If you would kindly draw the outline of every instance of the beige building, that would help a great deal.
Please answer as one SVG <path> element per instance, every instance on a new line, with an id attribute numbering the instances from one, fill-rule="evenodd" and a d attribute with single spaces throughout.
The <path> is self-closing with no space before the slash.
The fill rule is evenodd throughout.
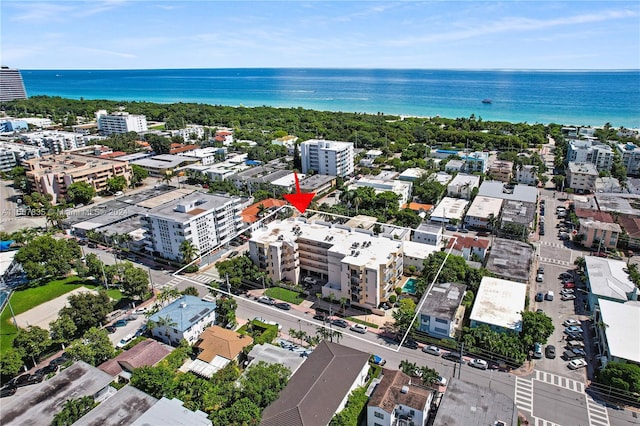
<path id="1" fill-rule="evenodd" d="M 509 182 L 513 176 L 512 172 L 513 168 L 513 162 L 500 160 L 495 162 L 489 167 L 488 174 L 493 177 L 494 180 L 505 182 Z"/>
<path id="2" fill-rule="evenodd" d="M 69 154 L 62 154 L 27 160 L 23 163 L 27 170 L 26 174 L 32 190 L 44 195 L 48 194 L 52 195 L 54 204 L 66 197 L 68 187 L 74 182 L 86 182 L 92 185 L 98 193 L 105 190 L 107 180 L 116 176 L 122 176 L 129 182 L 131 175 L 131 169 L 128 162 L 116 160 L 99 158 L 92 156 Z"/>
<path id="3" fill-rule="evenodd" d="M 599 176 L 598 170 L 594 164 L 588 163 L 583 163 L 569 162 L 566 172 L 567 181 L 568 187 L 573 189 L 578 192 L 593 192 L 595 189 L 596 181 Z"/>

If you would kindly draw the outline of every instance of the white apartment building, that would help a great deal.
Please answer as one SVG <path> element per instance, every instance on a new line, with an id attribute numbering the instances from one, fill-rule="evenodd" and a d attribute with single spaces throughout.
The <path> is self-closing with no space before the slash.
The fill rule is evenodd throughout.
<path id="1" fill-rule="evenodd" d="M 376 193 L 392 192 L 399 196 L 399 207 L 400 207 L 409 202 L 411 198 L 412 186 L 411 182 L 396 180 L 387 180 L 378 178 L 374 176 L 365 176 L 356 181 L 347 188 L 351 190 L 361 187 L 370 187 L 374 189 Z"/>
<path id="2" fill-rule="evenodd" d="M 311 171 L 317 172 L 318 174 L 331 175 L 343 177 L 353 174 L 354 170 L 354 148 L 353 143 L 312 139 L 301 143 L 300 150 L 302 165 L 302 173 L 307 174 Z"/>
<path id="3" fill-rule="evenodd" d="M 100 110 L 95 113 L 97 123 L 100 134 L 107 136 L 116 133 L 139 132 L 147 131 L 147 125 L 146 116 L 142 115 L 135 115 L 124 112 L 115 112 L 110 114 L 105 110 Z"/>
<path id="4" fill-rule="evenodd" d="M 566 174 L 568 187 L 580 192 L 593 192 L 595 189 L 595 184 L 599 174 L 595 165 L 590 163 L 583 163 L 569 162 Z"/>
<path id="5" fill-rule="evenodd" d="M 227 148 L 208 147 L 191 150 L 187 152 L 181 152 L 176 155 L 190 157 L 197 159 L 203 166 L 213 165 L 216 161 L 216 160 L 223 159 L 226 155 Z"/>
<path id="6" fill-rule="evenodd" d="M 79 148 L 85 147 L 86 143 L 86 139 L 83 135 L 73 132 L 45 130 L 47 131 L 42 131 L 26 133 L 21 135 L 20 139 L 26 143 L 32 145 L 47 149 L 52 154 L 57 154 Z"/>
<path id="7" fill-rule="evenodd" d="M 463 153 L 465 154 L 460 155 L 462 159 L 465 162 L 463 170 L 468 173 L 478 172 L 482 173 L 486 173 L 489 167 L 489 154 L 490 153 L 486 152 L 477 151 L 469 154 Z"/>
<path id="8" fill-rule="evenodd" d="M 0 147 L 0 172 L 9 173 L 17 164 L 15 153 L 13 151 Z"/>
<path id="9" fill-rule="evenodd" d="M 622 161 L 626 167 L 628 175 L 633 175 L 635 176 L 640 175 L 640 147 L 630 142 L 624 144 L 620 144 L 616 145 L 617 149 L 621 155 Z"/>
<path id="10" fill-rule="evenodd" d="M 172 136 L 180 136 L 186 141 L 198 140 L 203 138 L 205 134 L 204 126 L 196 125 L 187 125 L 187 127 L 182 129 L 174 130 L 170 131 Z"/>
<path id="11" fill-rule="evenodd" d="M 447 195 L 450 197 L 469 199 L 471 198 L 471 194 L 474 188 L 478 188 L 480 184 L 480 176 L 460 173 L 447 185 Z"/>
<path id="12" fill-rule="evenodd" d="M 352 305 L 376 309 L 381 302 L 386 301 L 400 283 L 403 271 L 403 245 L 401 241 L 375 235 L 367 230 L 322 222 L 307 223 L 303 220 L 290 220 L 284 221 L 275 221 L 255 232 L 249 242 L 249 251 L 252 261 L 262 269 L 265 269 L 273 281 L 287 281 L 297 283 L 301 276 L 312 276 L 326 283 L 322 288 L 322 295 L 329 298 L 332 294 L 337 301 L 344 296 Z"/>
<path id="13" fill-rule="evenodd" d="M 517 168 L 516 175 L 516 181 L 521 184 L 528 185 L 535 185 L 537 181 L 537 170 L 536 166 L 532 165 L 523 165 Z"/>
<path id="14" fill-rule="evenodd" d="M 610 170 L 613 163 L 613 151 L 609 145 L 604 144 L 590 140 L 571 140 L 568 147 L 567 156 L 567 162 L 590 163 L 594 164 L 599 171 Z"/>
<path id="15" fill-rule="evenodd" d="M 205 301 L 197 297 L 185 295 L 176 300 L 158 312 L 149 317 L 149 322 L 154 323 L 154 326 L 151 331 L 154 338 L 170 345 L 177 346 L 183 338 L 192 346 L 197 340 L 201 333 L 215 322 L 215 315 L 216 303 Z"/>
<path id="16" fill-rule="evenodd" d="M 240 230 L 242 222 L 240 214 L 242 208 L 240 198 L 221 195 L 215 195 L 198 192 L 180 198 L 151 209 L 141 218 L 146 231 L 145 250 L 168 259 L 181 260 L 180 247 L 183 241 L 190 241 L 196 249 L 198 253 L 202 254 L 213 248 L 223 241 L 232 237 Z"/>

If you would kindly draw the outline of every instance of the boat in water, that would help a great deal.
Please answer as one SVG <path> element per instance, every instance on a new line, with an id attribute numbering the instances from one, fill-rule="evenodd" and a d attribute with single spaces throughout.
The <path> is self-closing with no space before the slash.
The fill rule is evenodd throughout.
<path id="1" fill-rule="evenodd" d="M 485 104 L 490 104 L 492 103 L 492 99 L 486 98 L 482 100 L 482 103 Z"/>

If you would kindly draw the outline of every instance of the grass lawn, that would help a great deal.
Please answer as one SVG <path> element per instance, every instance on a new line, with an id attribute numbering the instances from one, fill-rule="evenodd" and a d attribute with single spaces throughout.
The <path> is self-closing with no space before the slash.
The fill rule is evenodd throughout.
<path id="1" fill-rule="evenodd" d="M 149 130 L 165 130 L 165 124 L 158 124 L 160 125 L 151 126 L 150 125 Z"/>
<path id="2" fill-rule="evenodd" d="M 102 287 L 97 285 L 92 281 L 84 280 L 76 276 L 52 281 L 42 286 L 15 291 L 12 295 L 10 301 L 14 314 L 18 315 L 29 310 L 34 307 L 63 295 L 73 290 L 83 286 L 96 291 Z M 10 347 L 17 331 L 11 318 L 11 310 L 6 306 L 0 317 L 0 354 Z M 119 300 L 123 297 L 118 289 L 108 290 L 109 296 L 114 299 Z"/>
<path id="3" fill-rule="evenodd" d="M 298 305 L 305 299 L 300 297 L 300 293 L 286 289 L 278 287 L 271 287 L 273 288 L 268 288 L 265 292 L 266 295 L 275 299 L 281 300 L 289 303 Z"/>

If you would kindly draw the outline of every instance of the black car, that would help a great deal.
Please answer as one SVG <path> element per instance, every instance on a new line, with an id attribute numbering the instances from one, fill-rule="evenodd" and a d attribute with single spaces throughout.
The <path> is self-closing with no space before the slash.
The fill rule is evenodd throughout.
<path id="1" fill-rule="evenodd" d="M 411 349 L 418 349 L 418 343 L 414 340 L 410 339 L 406 339 L 402 344 L 402 346 Z"/>
<path id="2" fill-rule="evenodd" d="M 463 363 L 462 355 L 460 353 L 456 352 L 450 352 L 442 355 L 442 359 L 443 358 L 447 360 L 456 362 L 461 363 Z"/>
<path id="3" fill-rule="evenodd" d="M 88 242 L 88 247 L 94 249 L 96 249 L 98 247 L 96 243 L 91 243 L 93 242 L 89 243 Z"/>
<path id="4" fill-rule="evenodd" d="M 110 333 L 115 333 L 116 329 L 116 327 L 112 325 L 105 327 L 105 329 Z"/>
<path id="5" fill-rule="evenodd" d="M 331 324 L 342 328 L 346 328 L 350 325 L 347 322 L 347 321 L 340 319 L 335 319 L 331 321 Z"/>
<path id="6" fill-rule="evenodd" d="M 31 375 L 27 373 L 22 375 L 15 379 L 15 383 L 14 381 L 13 384 L 15 387 L 21 387 L 26 386 L 30 384 L 29 381 L 31 379 Z"/>
<path id="7" fill-rule="evenodd" d="M 71 358 L 65 353 L 64 352 L 61 356 L 56 358 L 51 361 L 50 361 L 49 365 L 54 365 L 56 366 L 61 365 L 67 362 Z"/>
<path id="8" fill-rule="evenodd" d="M 17 387 L 13 386 L 8 386 L 1 389 L 0 390 L 0 398 L 1 398 L 14 395 L 16 393 L 17 389 Z"/>
<path id="9" fill-rule="evenodd" d="M 543 302 L 544 298 L 544 293 L 540 292 L 539 291 L 536 295 L 535 300 L 537 302 Z"/>
<path id="10" fill-rule="evenodd" d="M 545 349 L 545 353 L 546 357 L 550 359 L 554 359 L 556 356 L 556 351 L 555 346 L 551 345 L 547 345 Z"/>
<path id="11" fill-rule="evenodd" d="M 318 320 L 324 322 L 326 321 L 326 319 L 325 315 L 321 314 L 317 314 L 313 316 L 313 319 Z"/>
<path id="12" fill-rule="evenodd" d="M 281 303 L 276 303 L 274 306 L 277 308 L 284 310 L 290 310 L 291 308 L 290 304 L 283 302 L 279 302 Z"/>
<path id="13" fill-rule="evenodd" d="M 76 243 L 81 246 L 86 246 L 87 244 L 87 242 L 83 240 L 80 240 Z"/>

